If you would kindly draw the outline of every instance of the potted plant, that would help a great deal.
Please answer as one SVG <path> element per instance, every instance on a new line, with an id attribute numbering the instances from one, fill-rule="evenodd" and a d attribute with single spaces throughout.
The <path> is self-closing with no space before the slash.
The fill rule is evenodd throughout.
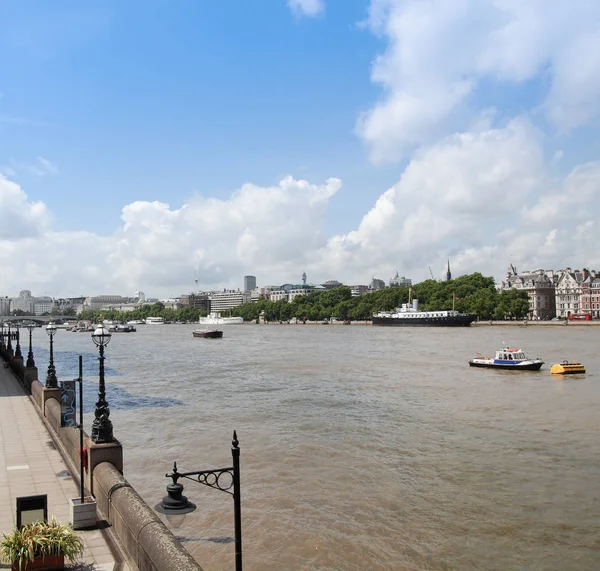
<path id="1" fill-rule="evenodd" d="M 51 522 L 38 522 L 25 525 L 21 529 L 15 528 L 11 534 L 5 534 L 0 543 L 0 553 L 3 559 L 12 565 L 12 571 L 55 570 L 64 568 L 65 558 L 72 561 L 83 554 L 83 544 L 81 538 L 77 535 L 69 524 L 59 523 L 53 518 Z"/>

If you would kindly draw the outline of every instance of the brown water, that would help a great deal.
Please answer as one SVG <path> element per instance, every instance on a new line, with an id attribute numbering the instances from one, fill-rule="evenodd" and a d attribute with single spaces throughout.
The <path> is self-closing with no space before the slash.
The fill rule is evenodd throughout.
<path id="1" fill-rule="evenodd" d="M 192 325 L 139 326 L 137 334 L 115 334 L 107 350 L 107 365 L 122 375 L 107 377 L 115 436 L 124 444 L 125 476 L 152 507 L 165 494 L 166 474 L 175 459 L 181 471 L 231 466 L 230 443 L 233 429 L 237 430 L 241 448 L 244 569 L 251 571 L 292 570 L 591 570 L 600 568 L 600 358 L 597 353 L 600 327 L 482 327 L 453 330 L 332 326 L 257 325 L 227 326 L 222 340 L 192 338 Z M 187 496 L 200 507 L 175 532 L 207 571 L 233 569 L 233 503 L 229 495 L 184 480 Z M 477 351 L 490 355 L 505 342 L 547 361 L 541 372 L 511 372 L 469 368 L 467 362 Z M 92 371 L 96 365 L 90 335 L 61 332 L 57 336 L 58 361 L 70 361 L 82 350 Z M 589 371 L 586 375 L 558 378 L 549 374 L 550 364 L 566 359 L 583 361 Z M 85 382 L 95 388 L 94 377 Z"/>

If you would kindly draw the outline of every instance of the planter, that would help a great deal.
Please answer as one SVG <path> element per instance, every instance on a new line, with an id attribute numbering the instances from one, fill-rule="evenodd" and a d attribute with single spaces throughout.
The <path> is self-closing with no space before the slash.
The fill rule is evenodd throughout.
<path id="1" fill-rule="evenodd" d="M 85 496 L 82 504 L 81 498 L 74 498 L 70 499 L 70 520 L 74 529 L 81 529 L 95 527 L 96 525 L 96 501 L 94 497 L 90 496 Z"/>
<path id="2" fill-rule="evenodd" d="M 27 562 L 20 568 L 18 562 L 12 563 L 11 571 L 40 571 L 63 570 L 65 559 L 64 555 L 48 555 L 44 557 L 38 556 L 31 562 Z"/>

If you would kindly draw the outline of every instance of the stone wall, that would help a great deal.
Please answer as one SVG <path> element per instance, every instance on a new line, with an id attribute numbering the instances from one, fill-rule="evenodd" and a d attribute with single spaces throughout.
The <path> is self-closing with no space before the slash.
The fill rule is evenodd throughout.
<path id="1" fill-rule="evenodd" d="M 93 471 L 86 480 L 91 480 L 91 487 L 97 502 L 99 514 L 110 526 L 122 548 L 131 562 L 141 571 L 203 571 L 156 514 L 130 485 L 120 471 L 121 466 L 117 467 L 106 461 L 90 466 Z M 32 401 L 37 405 L 53 438 L 57 441 L 58 447 L 75 478 L 79 480 L 79 430 L 75 428 L 61 427 L 60 389 L 47 389 L 37 380 L 32 380 L 31 385 Z M 85 440 L 88 444 L 90 440 L 86 434 Z"/>

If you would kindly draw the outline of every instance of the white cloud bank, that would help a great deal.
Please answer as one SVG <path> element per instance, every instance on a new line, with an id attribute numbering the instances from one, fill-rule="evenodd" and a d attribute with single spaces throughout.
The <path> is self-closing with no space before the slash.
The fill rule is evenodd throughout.
<path id="1" fill-rule="evenodd" d="M 553 180 L 545 166 L 540 133 L 526 119 L 515 119 L 502 128 L 455 134 L 419 152 L 408 165 L 397 184 L 383 193 L 355 230 L 326 239 L 323 229 L 328 200 L 342 187 L 338 178 L 319 185 L 288 177 L 270 188 L 246 184 L 225 200 L 197 196 L 176 210 L 161 202 L 135 202 L 123 207 L 122 224 L 109 238 L 85 233 L 53 232 L 51 216 L 42 204 L 28 202 L 22 190 L 13 182 L 0 177 L 0 210 L 5 231 L 0 238 L 1 294 L 14 296 L 20 288 L 65 295 L 112 293 L 129 294 L 140 289 L 151 295 L 165 296 L 192 291 L 196 268 L 202 288 L 241 287 L 243 274 L 256 274 L 261 285 L 271 282 L 299 281 L 303 270 L 314 281 L 336 278 L 348 283 L 367 283 L 373 275 L 387 280 L 396 268 L 416 279 L 425 279 L 429 264 L 440 274 L 449 255 L 455 274 L 477 271 L 493 276 L 510 261 L 518 266 L 552 267 L 582 264 L 600 268 L 600 257 L 593 238 L 600 202 L 600 161 L 579 166 L 561 180 Z"/>
<path id="2" fill-rule="evenodd" d="M 600 112 L 600 3 L 587 0 L 526 0 L 372 0 L 367 23 L 371 30 L 387 40 L 387 49 L 374 61 L 371 80 L 383 86 L 383 98 L 359 119 L 357 130 L 369 146 L 373 162 L 395 161 L 420 144 L 432 142 L 441 135 L 456 129 L 464 129 L 478 112 L 477 91 L 491 82 L 499 89 L 511 89 L 536 79 L 544 84 L 540 106 L 546 118 L 558 132 L 566 132 L 585 124 Z"/>

